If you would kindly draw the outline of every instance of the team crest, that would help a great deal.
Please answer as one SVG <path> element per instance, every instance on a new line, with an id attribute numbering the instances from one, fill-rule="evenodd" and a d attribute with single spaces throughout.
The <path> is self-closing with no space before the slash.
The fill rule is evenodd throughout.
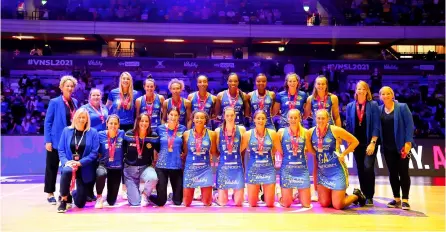
<path id="1" fill-rule="evenodd" d="M 265 141 L 266 146 L 267 145 L 271 145 L 271 141 Z"/>
<path id="2" fill-rule="evenodd" d="M 239 142 L 239 138 L 237 136 L 235 139 L 234 137 L 234 142 Z"/>
<path id="3" fill-rule="evenodd" d="M 209 143 L 207 140 L 203 140 L 202 143 L 205 147 L 206 146 L 210 144 Z"/>
<path id="4" fill-rule="evenodd" d="M 182 135 L 182 133 L 181 132 L 177 132 L 177 137 L 181 137 Z"/>
<path id="5" fill-rule="evenodd" d="M 331 138 L 327 138 L 326 137 L 325 142 L 329 143 L 333 141 L 332 140 Z"/>
<path id="6" fill-rule="evenodd" d="M 147 143 L 146 147 L 149 149 L 153 147 L 152 146 L 151 143 Z"/>
<path id="7" fill-rule="evenodd" d="M 118 137 L 117 141 L 120 143 L 124 140 L 122 139 L 124 138 Z"/>

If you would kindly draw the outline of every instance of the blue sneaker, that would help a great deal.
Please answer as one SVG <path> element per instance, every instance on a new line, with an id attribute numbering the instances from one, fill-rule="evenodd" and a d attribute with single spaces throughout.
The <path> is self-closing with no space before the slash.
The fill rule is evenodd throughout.
<path id="1" fill-rule="evenodd" d="M 54 196 L 47 198 L 48 203 L 53 204 L 51 205 L 56 205 L 57 203 L 57 202 Z"/>

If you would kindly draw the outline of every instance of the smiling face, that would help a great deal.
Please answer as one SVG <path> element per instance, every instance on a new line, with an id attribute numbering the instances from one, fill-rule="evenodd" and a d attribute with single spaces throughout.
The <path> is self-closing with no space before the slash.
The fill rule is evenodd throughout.
<path id="1" fill-rule="evenodd" d="M 301 117 L 299 110 L 295 109 L 291 110 L 290 110 L 288 114 L 288 119 L 290 126 L 293 126 L 300 125 Z"/>
<path id="2" fill-rule="evenodd" d="M 205 125 L 207 121 L 206 114 L 202 112 L 196 112 L 193 117 L 193 121 L 195 125 L 196 126 L 200 127 L 204 127 L 204 125 Z"/>
<path id="3" fill-rule="evenodd" d="M 179 115 L 177 111 L 175 110 L 171 110 L 168 115 L 168 122 L 176 124 L 178 124 L 179 119 Z"/>
<path id="4" fill-rule="evenodd" d="M 107 123 L 107 129 L 111 131 L 117 132 L 119 128 L 120 125 L 119 122 L 118 118 L 114 117 L 110 117 Z"/>
<path id="5" fill-rule="evenodd" d="M 85 128 L 87 124 L 88 120 L 88 117 L 87 112 L 81 112 L 75 119 L 75 124 L 76 128 Z"/>
<path id="6" fill-rule="evenodd" d="M 208 85 L 208 80 L 206 76 L 205 76 L 202 75 L 197 78 L 197 86 L 200 91 L 207 91 Z"/>
<path id="7" fill-rule="evenodd" d="M 380 94 L 380 98 L 384 103 L 388 103 L 392 101 L 393 101 L 394 97 L 394 95 L 393 90 L 389 87 L 383 87 L 382 89 L 381 87 Z"/>
<path id="8" fill-rule="evenodd" d="M 101 91 L 97 89 L 96 90 L 92 90 L 90 94 L 89 102 L 93 105 L 95 106 L 99 106 L 101 102 L 102 96 Z"/>
<path id="9" fill-rule="evenodd" d="M 64 82 L 62 87 L 61 90 L 64 96 L 71 96 L 72 92 L 73 93 L 75 86 L 75 84 L 70 80 L 68 80 Z"/>
<path id="10" fill-rule="evenodd" d="M 254 121 L 256 128 L 264 128 L 266 124 L 267 117 L 265 113 L 263 111 L 261 112 L 256 113 L 254 117 Z"/>
<path id="11" fill-rule="evenodd" d="M 315 82 L 315 87 L 318 92 L 323 93 L 321 92 L 326 92 L 327 90 L 327 80 L 324 78 L 317 78 Z"/>
<path id="12" fill-rule="evenodd" d="M 120 79 L 121 85 L 123 89 L 128 89 L 130 86 L 130 84 L 132 80 L 131 76 L 125 73 L 121 75 Z"/>
<path id="13" fill-rule="evenodd" d="M 181 89 L 181 84 L 177 83 L 173 83 L 173 85 L 172 83 L 170 87 L 170 91 L 173 97 L 174 96 L 180 96 L 182 89 L 181 91 L 182 87 Z"/>
<path id="14" fill-rule="evenodd" d="M 229 89 L 237 89 L 239 84 L 239 79 L 237 75 L 235 74 L 233 74 L 228 77 L 228 79 L 227 84 Z"/>
<path id="15" fill-rule="evenodd" d="M 325 128 L 327 125 L 329 120 L 329 116 L 327 111 L 325 110 L 318 110 L 316 113 L 316 123 L 318 128 Z"/>
<path id="16" fill-rule="evenodd" d="M 257 89 L 262 91 L 266 89 L 267 83 L 267 77 L 264 75 L 259 75 L 258 77 L 257 75 L 256 81 L 256 85 Z"/>
<path id="17" fill-rule="evenodd" d="M 287 83 L 288 89 L 297 89 L 299 85 L 299 81 L 296 75 L 290 75 L 289 77 L 288 75 Z"/>
<path id="18" fill-rule="evenodd" d="M 233 108 L 229 108 L 225 110 L 224 114 L 224 118 L 227 123 L 231 123 L 232 125 L 235 121 L 235 110 Z"/>
<path id="19" fill-rule="evenodd" d="M 139 126 L 140 130 L 146 131 L 149 128 L 150 124 L 150 120 L 148 116 L 147 115 L 143 115 L 142 117 L 141 115 L 141 118 L 139 122 Z"/>
<path id="20" fill-rule="evenodd" d="M 144 86 L 144 90 L 145 90 L 147 94 L 152 95 L 153 95 L 153 94 L 155 90 L 155 83 L 153 81 L 147 80 L 146 79 Z"/>

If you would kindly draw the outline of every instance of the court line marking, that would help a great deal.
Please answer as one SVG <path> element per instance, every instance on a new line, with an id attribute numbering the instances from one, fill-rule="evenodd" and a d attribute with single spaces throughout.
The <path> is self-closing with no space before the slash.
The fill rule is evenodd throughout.
<path id="1" fill-rule="evenodd" d="M 39 187 L 40 187 L 44 184 L 37 184 L 37 185 L 27 188 L 17 191 L 15 191 L 15 192 L 4 195 L 2 195 L 1 194 L 0 199 L 4 199 L 2 198 L 10 196 L 25 192 L 26 191 Z"/>

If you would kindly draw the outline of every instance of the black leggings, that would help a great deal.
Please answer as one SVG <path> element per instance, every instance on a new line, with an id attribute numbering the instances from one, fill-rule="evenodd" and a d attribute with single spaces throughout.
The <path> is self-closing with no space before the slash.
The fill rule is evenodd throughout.
<path id="1" fill-rule="evenodd" d="M 402 199 L 409 199 L 409 194 L 410 186 L 411 182 L 409 174 L 409 162 L 410 158 L 408 156 L 404 159 L 401 158 L 401 154 L 396 149 L 392 150 L 384 149 L 384 154 L 387 165 L 389 172 L 389 177 L 392 190 L 394 198 L 400 198 L 400 188 L 402 192 Z"/>
<path id="2" fill-rule="evenodd" d="M 375 177 L 374 166 L 376 158 L 376 154 L 378 149 L 376 147 L 373 154 L 369 156 L 366 152 L 367 145 L 363 144 L 359 144 L 354 151 L 354 155 L 357 166 L 358 173 L 358 177 L 360 184 L 360 188 L 363 192 L 367 199 L 373 199 L 374 194 L 375 190 Z"/>
<path id="3" fill-rule="evenodd" d="M 116 202 L 119 190 L 119 188 L 121 181 L 121 176 L 122 170 L 120 169 L 108 169 L 101 165 L 100 164 L 96 171 L 96 190 L 98 195 L 102 195 L 105 185 L 107 179 L 107 199 L 106 199 L 109 205 L 114 205 Z"/>
<path id="4" fill-rule="evenodd" d="M 157 197 L 150 197 L 150 200 L 155 204 L 159 206 L 164 206 L 167 201 L 167 193 L 168 179 L 170 178 L 173 193 L 172 200 L 175 205 L 181 205 L 183 196 L 183 170 L 179 169 L 168 169 L 156 168 L 155 170 L 157 174 L 158 178 L 158 182 L 156 187 L 157 191 Z"/>
<path id="5" fill-rule="evenodd" d="M 54 193 L 56 189 L 56 182 L 59 166 L 59 161 L 58 150 L 54 147 L 51 152 L 47 151 L 46 160 L 45 177 L 44 192 L 49 193 Z"/>

